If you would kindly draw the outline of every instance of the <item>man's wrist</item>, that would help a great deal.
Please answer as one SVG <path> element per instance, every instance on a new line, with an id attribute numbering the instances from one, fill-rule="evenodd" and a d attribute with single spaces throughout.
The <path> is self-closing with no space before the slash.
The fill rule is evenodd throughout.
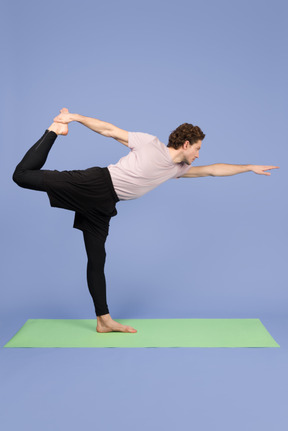
<path id="1" fill-rule="evenodd" d="M 81 117 L 81 115 L 77 114 L 75 114 L 71 113 L 70 116 L 71 121 L 78 121 L 76 122 L 80 121 Z"/>

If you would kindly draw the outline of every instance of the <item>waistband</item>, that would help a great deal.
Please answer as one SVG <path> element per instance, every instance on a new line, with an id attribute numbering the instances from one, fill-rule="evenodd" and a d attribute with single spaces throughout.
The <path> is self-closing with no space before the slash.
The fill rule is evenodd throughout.
<path id="1" fill-rule="evenodd" d="M 108 168 L 107 167 L 103 167 L 102 170 L 103 175 L 107 181 L 108 184 L 114 198 L 116 203 L 117 202 L 120 201 L 120 200 L 117 195 L 115 190 L 114 187 L 110 173 Z"/>

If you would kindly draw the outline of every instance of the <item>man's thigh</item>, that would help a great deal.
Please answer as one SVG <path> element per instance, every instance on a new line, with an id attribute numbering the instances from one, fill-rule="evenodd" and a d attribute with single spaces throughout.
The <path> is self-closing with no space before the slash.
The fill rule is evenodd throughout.
<path id="1" fill-rule="evenodd" d="M 24 171 L 18 171 L 14 174 L 13 178 L 16 183 L 21 187 L 33 190 L 44 191 L 46 191 L 46 188 L 44 178 L 44 171 L 42 170 L 26 170 Z"/>

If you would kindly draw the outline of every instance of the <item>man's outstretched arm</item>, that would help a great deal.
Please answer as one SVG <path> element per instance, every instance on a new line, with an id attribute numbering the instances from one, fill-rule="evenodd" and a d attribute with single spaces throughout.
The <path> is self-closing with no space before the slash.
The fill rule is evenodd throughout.
<path id="1" fill-rule="evenodd" d="M 192 167 L 187 171 L 188 172 L 181 177 L 186 178 L 190 178 L 206 176 L 229 176 L 246 172 L 253 172 L 257 174 L 267 175 L 269 176 L 272 174 L 265 171 L 269 170 L 279 168 L 278 166 L 256 165 L 244 165 L 226 164 L 222 163 L 220 164 L 215 164 L 204 166 L 198 166 Z"/>
<path id="2" fill-rule="evenodd" d="M 55 117 L 53 121 L 63 123 L 69 123 L 75 121 L 80 123 L 94 131 L 104 136 L 113 138 L 125 145 L 128 146 L 128 131 L 121 129 L 114 125 L 110 123 L 94 118 L 68 112 L 61 112 L 59 115 Z"/>

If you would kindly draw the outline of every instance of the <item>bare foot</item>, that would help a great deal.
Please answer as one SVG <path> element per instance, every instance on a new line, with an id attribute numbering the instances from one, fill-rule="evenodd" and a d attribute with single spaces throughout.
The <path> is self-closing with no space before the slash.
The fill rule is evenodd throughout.
<path id="1" fill-rule="evenodd" d="M 55 122 L 67 124 L 75 120 L 74 116 L 69 111 L 67 108 L 63 108 L 60 110 L 60 114 L 56 116 L 53 120 Z"/>
<path id="2" fill-rule="evenodd" d="M 57 117 L 55 117 L 53 121 L 54 121 L 48 129 L 53 131 L 58 135 L 67 135 L 68 133 L 68 123 L 64 123 L 55 121 Z M 61 115 L 62 113 L 65 114 L 69 113 L 68 109 L 66 108 L 62 108 L 60 111 Z"/>
<path id="3" fill-rule="evenodd" d="M 100 333 L 117 332 L 125 332 L 134 333 L 138 331 L 130 326 L 124 325 L 123 325 L 113 320 L 109 314 L 101 316 L 97 316 L 97 324 L 96 331 Z"/>
<path id="4" fill-rule="evenodd" d="M 59 123 L 57 122 L 53 122 L 49 128 L 48 129 L 48 130 L 53 131 L 58 135 L 67 135 L 68 133 L 68 124 Z"/>

